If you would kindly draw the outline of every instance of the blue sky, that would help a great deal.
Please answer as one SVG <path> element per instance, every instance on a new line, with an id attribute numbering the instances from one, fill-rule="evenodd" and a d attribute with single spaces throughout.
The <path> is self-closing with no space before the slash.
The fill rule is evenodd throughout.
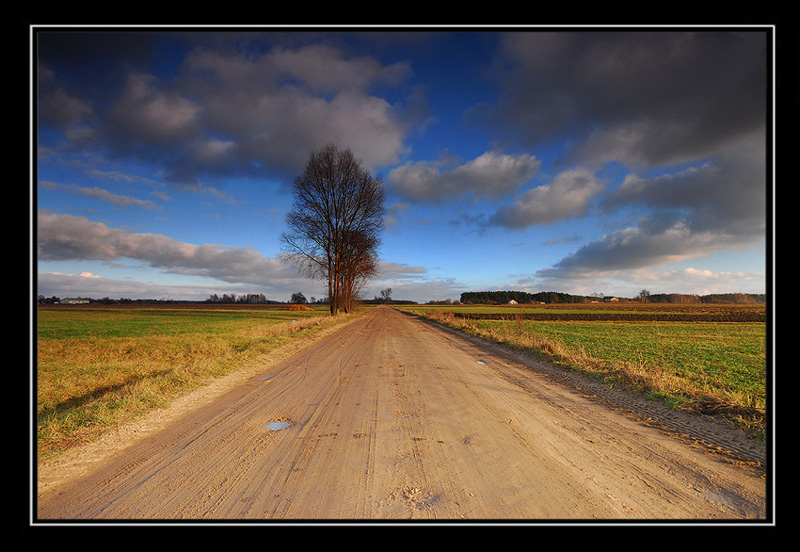
<path id="1" fill-rule="evenodd" d="M 209 295 L 259 293 L 283 302 L 299 290 L 309 297 L 324 297 L 324 284 L 304 278 L 280 260 L 285 214 L 291 207 L 291 185 L 312 152 L 329 142 L 351 149 L 367 169 L 384 179 L 387 213 L 380 251 L 381 273 L 365 290 L 366 299 L 391 286 L 394 298 L 420 301 L 458 299 L 462 292 L 505 289 L 635 297 L 643 288 L 653 293 L 766 292 L 769 179 L 767 175 L 770 28 L 627 29 L 510 27 L 501 29 L 413 29 L 318 28 L 309 33 L 293 28 L 114 28 L 35 27 L 31 68 L 37 87 L 31 102 L 37 133 L 31 152 L 36 171 L 31 183 L 31 201 L 36 214 L 37 293 L 44 295 L 205 300 Z"/>

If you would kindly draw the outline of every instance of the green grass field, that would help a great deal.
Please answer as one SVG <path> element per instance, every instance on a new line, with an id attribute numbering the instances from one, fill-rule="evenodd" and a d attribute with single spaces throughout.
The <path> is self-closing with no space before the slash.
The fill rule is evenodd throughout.
<path id="1" fill-rule="evenodd" d="M 152 336 L 173 336 L 195 333 L 235 333 L 244 329 L 253 328 L 323 315 L 327 313 L 326 307 L 318 307 L 310 311 L 289 311 L 284 307 L 245 307 L 237 305 L 224 305 L 206 306 L 202 305 L 178 306 L 140 307 L 88 306 L 39 308 L 38 320 L 38 336 L 40 340 L 55 340 L 77 338 L 142 338 Z"/>
<path id="2" fill-rule="evenodd" d="M 315 307 L 310 311 L 288 311 L 285 306 L 201 305 L 149 306 L 43 306 L 38 309 L 37 378 L 38 445 L 41 457 L 58 453 L 73 445 L 92 439 L 108 428 L 159 407 L 167 406 L 171 400 L 217 378 L 229 374 L 250 361 L 296 339 L 345 321 L 351 317 L 330 317 L 326 306 Z"/>
<path id="3" fill-rule="evenodd" d="M 185 306 L 43 306 L 38 309 L 36 374 L 39 453 L 43 458 L 92 439 L 110 427 L 170 403 L 175 398 L 238 369 L 254 359 L 293 341 L 353 318 L 349 316 L 330 317 L 324 305 L 309 311 L 288 311 L 285 306 L 203 305 Z M 575 313 L 606 312 L 627 313 L 642 306 L 598 305 L 490 306 L 444 306 L 410 305 L 397 308 L 429 317 L 484 337 L 533 352 L 601 378 L 612 385 L 622 385 L 675 407 L 722 414 L 741 426 L 764 431 L 766 404 L 766 324 L 762 322 L 703 322 L 702 313 L 717 313 L 724 307 L 678 306 L 676 312 L 692 312 L 699 317 L 693 322 L 559 321 L 532 321 L 513 316 L 518 313 L 549 312 Z M 454 317 L 453 313 L 502 314 L 505 320 L 474 320 Z M 670 307 L 659 305 L 645 309 L 665 311 Z"/>
<path id="4" fill-rule="evenodd" d="M 764 306 L 631 304 L 563 304 L 538 306 L 404 306 L 399 308 L 489 339 L 545 356 L 562 364 L 675 407 L 724 416 L 737 425 L 762 433 L 765 427 L 767 362 L 766 357 L 766 322 L 708 322 L 723 313 L 764 312 Z M 663 321 L 589 320 L 589 314 L 670 311 L 690 316 L 691 321 L 671 322 Z M 530 321 L 515 313 L 554 312 L 588 315 L 586 322 L 575 316 L 564 320 Z M 458 314 L 499 314 L 504 319 L 472 319 L 459 317 Z"/>

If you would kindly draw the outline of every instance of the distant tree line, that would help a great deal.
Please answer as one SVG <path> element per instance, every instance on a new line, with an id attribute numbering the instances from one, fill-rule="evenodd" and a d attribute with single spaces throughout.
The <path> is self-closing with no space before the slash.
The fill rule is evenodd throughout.
<path id="1" fill-rule="evenodd" d="M 520 304 L 533 303 L 581 303 L 607 300 L 611 298 L 598 294 L 590 296 L 573 295 L 565 293 L 548 291 L 533 293 L 517 291 L 462 292 L 460 304 L 506 304 L 513 300 Z M 701 295 L 672 293 L 668 294 L 652 294 L 643 289 L 636 298 L 620 300 L 655 303 L 720 303 L 743 304 L 764 304 L 767 300 L 766 294 L 731 293 Z M 88 298 L 72 298 L 85 300 L 92 304 L 169 304 L 192 303 L 249 304 L 283 304 L 287 302 L 268 299 L 262 294 L 248 294 L 238 295 L 232 293 L 219 295 L 213 294 L 204 301 L 177 300 L 171 299 L 136 299 L 124 298 L 114 299 L 106 297 L 100 299 Z M 417 304 L 416 301 L 395 299 L 391 297 L 391 288 L 387 288 L 372 300 L 363 300 L 363 304 Z M 328 304 L 328 297 L 318 299 L 312 297 L 307 301 L 303 293 L 299 292 L 291 296 L 289 303 Z M 39 294 L 37 304 L 62 304 L 62 298 L 55 296 L 47 297 Z M 443 301 L 429 301 L 428 304 L 455 304 L 449 300 Z"/>
<path id="2" fill-rule="evenodd" d="M 244 294 L 237 297 L 233 292 L 229 295 L 224 293 L 221 297 L 216 294 L 212 294 L 205 302 L 211 303 L 234 304 L 232 303 L 247 304 L 275 304 L 280 302 L 268 299 L 262 294 Z"/>
<path id="3" fill-rule="evenodd" d="M 202 301 L 167 299 L 155 299 L 149 298 L 135 299 L 122 297 L 120 298 L 111 298 L 107 297 L 99 298 L 74 297 L 68 298 L 63 298 L 56 296 L 46 297 L 39 294 L 37 304 L 56 304 L 76 302 L 82 302 L 92 304 L 183 304 L 198 303 Z"/>
<path id="4" fill-rule="evenodd" d="M 90 304 L 185 304 L 208 303 L 233 304 L 280 304 L 283 302 L 268 299 L 262 294 L 244 294 L 237 297 L 236 294 L 223 294 L 220 296 L 213 294 L 208 299 L 203 300 L 149 299 L 151 298 L 137 299 L 126 298 L 122 297 L 117 299 L 106 297 L 98 299 L 94 298 L 72 297 L 74 298 L 63 298 L 56 296 L 46 297 L 42 295 L 38 295 L 38 304 L 59 304 L 69 302 L 87 302 Z"/>
<path id="5" fill-rule="evenodd" d="M 745 304 L 762 304 L 767 302 L 766 294 L 727 293 L 702 295 L 680 294 L 673 293 L 671 294 L 650 294 L 646 296 L 647 302 L 656 303 L 722 303 Z"/>
<path id="6" fill-rule="evenodd" d="M 581 303 L 606 300 L 611 298 L 600 295 L 587 296 L 575 295 L 559 292 L 545 291 L 534 293 L 519 291 L 484 291 L 480 292 L 465 292 L 461 294 L 461 304 L 506 304 L 513 300 L 519 303 Z M 759 304 L 766 303 L 766 294 L 727 293 L 721 294 L 695 295 L 687 294 L 652 294 L 643 290 L 636 299 L 623 299 L 630 300 L 655 303 L 723 303 L 746 304 Z"/>
<path id="7" fill-rule="evenodd" d="M 558 292 L 546 291 L 534 293 L 530 293 L 521 291 L 484 291 L 480 292 L 465 292 L 461 294 L 461 304 L 471 303 L 484 304 L 506 304 L 513 300 L 519 303 L 576 303 L 589 301 L 591 299 L 581 296 Z"/>

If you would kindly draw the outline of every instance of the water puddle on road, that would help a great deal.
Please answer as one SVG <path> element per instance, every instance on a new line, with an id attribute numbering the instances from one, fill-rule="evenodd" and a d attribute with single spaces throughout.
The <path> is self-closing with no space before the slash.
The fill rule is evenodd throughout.
<path id="1" fill-rule="evenodd" d="M 705 490 L 699 489 L 696 487 L 694 488 L 706 497 L 706 498 L 715 503 L 736 509 L 736 505 L 731 501 L 721 494 L 719 494 L 710 490 Z"/>
<path id="2" fill-rule="evenodd" d="M 274 431 L 277 431 L 289 428 L 292 424 L 289 422 L 280 420 L 278 421 L 271 422 L 267 424 L 267 428 Z"/>

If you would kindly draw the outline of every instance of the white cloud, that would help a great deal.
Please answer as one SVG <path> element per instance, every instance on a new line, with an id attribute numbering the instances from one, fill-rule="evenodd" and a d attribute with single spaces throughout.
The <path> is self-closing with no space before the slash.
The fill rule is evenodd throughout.
<path id="1" fill-rule="evenodd" d="M 290 289 L 297 285 L 298 274 L 275 257 L 266 257 L 256 251 L 241 247 L 230 247 L 214 244 L 203 244 L 199 245 L 181 242 L 160 234 L 138 233 L 110 227 L 100 222 L 93 222 L 83 217 L 45 212 L 40 212 L 38 219 L 38 258 L 43 261 L 84 260 L 114 261 L 127 258 L 137 260 L 148 266 L 170 273 L 200 276 L 226 282 L 278 287 L 286 286 Z"/>
<path id="2" fill-rule="evenodd" d="M 131 206 L 144 208 L 150 210 L 159 207 L 155 202 L 148 200 L 143 200 L 124 195 L 114 193 L 98 187 L 86 187 L 73 184 L 60 184 L 48 181 L 40 181 L 38 185 L 51 190 L 56 189 L 89 198 L 93 198 L 119 207 L 127 207 Z"/>
<path id="3" fill-rule="evenodd" d="M 391 171 L 387 177 L 387 182 L 393 191 L 415 202 L 441 202 L 445 200 L 462 196 L 496 199 L 518 188 L 535 175 L 541 164 L 534 156 L 525 154 L 521 155 L 508 155 L 495 152 L 488 152 L 461 165 L 443 170 L 440 164 L 427 162 L 408 163 Z"/>
<path id="4" fill-rule="evenodd" d="M 467 286 L 452 278 L 440 278 L 436 279 L 418 278 L 420 279 L 396 280 L 391 280 L 383 282 L 374 282 L 365 293 L 365 298 L 371 298 L 378 295 L 380 290 L 388 287 L 392 287 L 392 298 L 398 300 L 409 300 L 421 303 L 433 300 L 441 300 L 445 299 L 458 300 L 462 292 L 469 290 Z"/>
<path id="5" fill-rule="evenodd" d="M 115 299 L 123 298 L 138 299 L 162 299 L 196 301 L 203 301 L 213 294 L 228 294 L 265 293 L 269 299 L 285 300 L 296 290 L 293 286 L 288 289 L 256 289 L 252 287 L 220 284 L 210 280 L 207 285 L 189 284 L 161 284 L 150 281 L 135 281 L 128 279 L 118 279 L 94 275 L 87 277 L 85 273 L 74 274 L 51 271 L 39 271 L 37 278 L 37 293 L 46 297 L 86 297 L 98 299 L 109 297 Z"/>
<path id="6" fill-rule="evenodd" d="M 229 160 L 231 154 L 235 148 L 235 142 L 230 140 L 207 139 L 209 140 L 202 140 L 195 145 L 194 154 L 199 161 L 204 162 L 211 163 Z"/>
<path id="7" fill-rule="evenodd" d="M 630 272 L 627 277 L 633 284 L 640 285 L 653 293 L 669 293 L 678 290 L 689 290 L 685 292 L 701 295 L 738 292 L 745 293 L 765 293 L 766 276 L 765 272 L 757 271 L 748 272 L 738 271 L 723 271 L 717 272 L 707 269 L 687 267 L 667 270 L 656 270 L 644 269 Z"/>
<path id="8" fill-rule="evenodd" d="M 540 224 L 546 224 L 569 218 L 583 215 L 587 212 L 591 200 L 603 190 L 603 185 L 589 169 L 580 168 L 561 172 L 550 182 L 527 191 L 515 199 L 514 204 L 501 206 L 490 219 L 491 224 L 517 229 Z"/>
<path id="9" fill-rule="evenodd" d="M 461 293 L 468 290 L 466 286 L 454 278 L 442 277 L 432 277 L 426 267 L 388 261 L 381 261 L 379 272 L 374 281 L 370 282 L 363 296 L 370 299 L 378 295 L 381 289 L 391 286 L 393 299 L 402 300 L 410 300 L 422 303 L 432 300 L 441 300 L 448 298 L 454 300 L 459 299 Z"/>
<path id="10" fill-rule="evenodd" d="M 381 261 L 379 265 L 379 269 L 377 277 L 378 281 L 391 281 L 399 279 L 403 279 L 418 278 L 427 272 L 427 271 L 424 267 L 408 265 L 403 263 Z"/>
<path id="11" fill-rule="evenodd" d="M 580 295 L 590 295 L 594 293 L 631 298 L 636 296 L 643 288 L 653 293 L 675 293 L 705 295 L 717 293 L 766 293 L 766 276 L 764 272 L 723 271 L 717 272 L 708 269 L 689 267 L 660 270 L 649 267 L 642 267 L 633 269 L 619 270 L 599 270 L 589 273 L 550 272 L 540 271 L 533 280 L 536 289 L 543 290 L 554 289 Z"/>

